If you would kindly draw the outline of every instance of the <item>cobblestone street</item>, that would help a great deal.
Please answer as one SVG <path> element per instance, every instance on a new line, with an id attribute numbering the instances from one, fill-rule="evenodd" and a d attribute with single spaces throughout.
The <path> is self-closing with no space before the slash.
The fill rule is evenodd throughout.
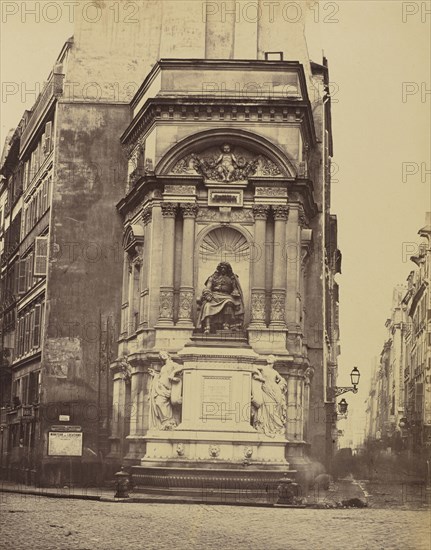
<path id="1" fill-rule="evenodd" d="M 293 549 L 375 549 L 430 550 L 430 513 L 422 510 L 366 509 L 299 509 L 173 504 L 114 503 L 50 498 L 21 494 L 0 493 L 0 548 L 5 549 L 65 550 L 192 549 Z"/>

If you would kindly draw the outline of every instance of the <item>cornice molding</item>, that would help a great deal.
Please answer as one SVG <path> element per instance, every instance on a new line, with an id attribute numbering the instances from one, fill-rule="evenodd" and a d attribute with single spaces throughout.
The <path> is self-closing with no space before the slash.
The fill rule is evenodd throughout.
<path id="1" fill-rule="evenodd" d="M 290 124 L 294 126 L 301 126 L 305 128 L 304 136 L 306 144 L 316 145 L 316 138 L 312 115 L 311 107 L 308 100 L 300 99 L 241 99 L 235 102 L 230 98 L 214 98 L 190 96 L 191 97 L 158 97 L 149 99 L 120 138 L 129 156 L 142 135 L 147 131 L 148 127 L 158 121 L 169 122 L 176 124 L 189 121 L 239 124 L 254 122 L 261 124 Z"/>

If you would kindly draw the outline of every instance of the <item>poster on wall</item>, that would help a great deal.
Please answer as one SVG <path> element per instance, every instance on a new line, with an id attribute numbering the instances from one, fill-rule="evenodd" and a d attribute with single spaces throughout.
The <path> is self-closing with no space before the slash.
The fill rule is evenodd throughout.
<path id="1" fill-rule="evenodd" d="M 80 432 L 49 432 L 48 439 L 48 456 L 82 456 L 83 442 L 83 434 Z"/>

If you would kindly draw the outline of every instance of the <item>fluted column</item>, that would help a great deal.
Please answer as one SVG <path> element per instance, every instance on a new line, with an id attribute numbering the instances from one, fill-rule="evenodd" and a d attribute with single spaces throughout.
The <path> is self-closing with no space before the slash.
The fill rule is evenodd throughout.
<path id="1" fill-rule="evenodd" d="M 254 227 L 254 247 L 252 261 L 252 278 L 251 301 L 251 320 L 250 327 L 260 327 L 265 326 L 265 277 L 266 255 L 266 226 L 269 209 L 269 205 L 257 204 L 253 206 L 253 213 L 255 222 Z"/>
<path id="2" fill-rule="evenodd" d="M 274 214 L 274 251 L 273 274 L 271 300 L 271 319 L 270 326 L 273 328 L 286 328 L 285 319 L 286 279 L 286 264 L 287 264 L 285 247 L 286 241 L 286 223 L 288 216 L 288 207 L 283 205 L 272 206 Z"/>
<path id="3" fill-rule="evenodd" d="M 195 220 L 198 209 L 198 205 L 191 203 L 185 203 L 180 205 L 183 216 L 183 229 L 182 252 L 181 275 L 180 281 L 178 325 L 192 327 L 192 310 L 194 294 L 193 275 L 194 242 L 195 238 Z"/>
<path id="4" fill-rule="evenodd" d="M 175 243 L 175 219 L 177 208 L 175 204 L 171 203 L 162 203 L 161 206 L 163 221 L 162 265 L 159 303 L 159 318 L 158 325 L 173 326 L 173 307 L 174 285 L 174 265 Z"/>

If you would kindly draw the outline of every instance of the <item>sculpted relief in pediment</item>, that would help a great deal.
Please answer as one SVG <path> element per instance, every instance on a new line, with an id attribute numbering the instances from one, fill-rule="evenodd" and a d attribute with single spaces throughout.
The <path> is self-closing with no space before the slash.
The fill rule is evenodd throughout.
<path id="1" fill-rule="evenodd" d="M 249 177 L 278 177 L 283 176 L 282 171 L 274 162 L 264 155 L 260 154 L 256 154 L 240 146 L 234 148 L 230 143 L 226 143 L 219 147 L 211 147 L 199 152 L 193 152 L 180 159 L 175 165 L 172 170 L 172 174 L 177 174 L 202 175 L 207 181 L 223 183 L 227 183 L 247 181 Z"/>

